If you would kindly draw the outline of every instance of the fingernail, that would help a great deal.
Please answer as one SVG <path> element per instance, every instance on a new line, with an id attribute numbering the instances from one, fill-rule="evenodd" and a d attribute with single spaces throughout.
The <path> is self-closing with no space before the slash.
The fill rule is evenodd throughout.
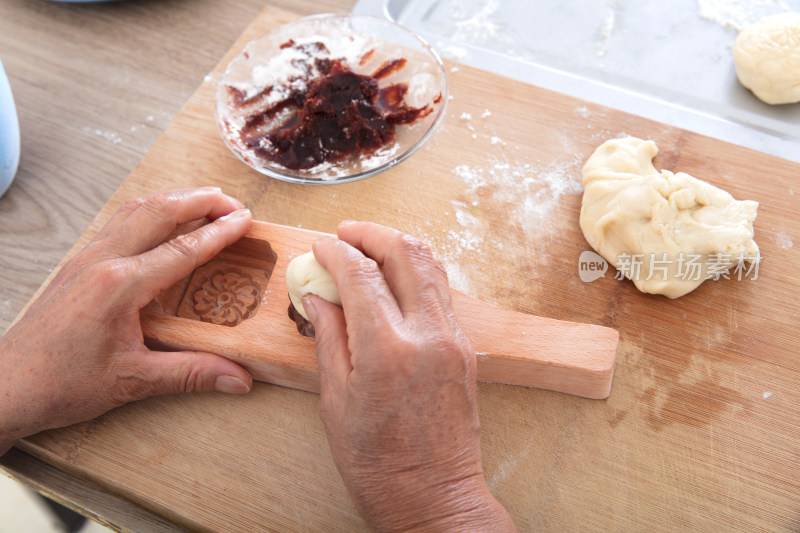
<path id="1" fill-rule="evenodd" d="M 238 377 L 222 375 L 218 377 L 215 382 L 215 391 L 230 394 L 244 394 L 250 392 L 250 386 Z"/>
<path id="2" fill-rule="evenodd" d="M 317 311 L 314 300 L 310 295 L 307 294 L 302 297 L 302 304 L 307 316 L 309 321 L 313 323 L 316 321 Z"/>
<path id="3" fill-rule="evenodd" d="M 356 224 L 356 221 L 352 220 L 344 220 L 340 222 L 339 226 L 346 226 L 354 224 Z"/>

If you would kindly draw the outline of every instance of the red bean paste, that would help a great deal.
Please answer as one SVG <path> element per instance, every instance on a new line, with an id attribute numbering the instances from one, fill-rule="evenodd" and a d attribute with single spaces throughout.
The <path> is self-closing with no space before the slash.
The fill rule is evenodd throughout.
<path id="1" fill-rule="evenodd" d="M 280 48 L 291 48 L 306 53 L 309 59 L 304 68 L 307 74 L 300 79 L 307 82 L 302 89 L 294 89 L 283 99 L 249 115 L 240 133 L 242 141 L 258 157 L 294 170 L 308 169 L 326 162 L 338 162 L 357 155 L 368 155 L 394 141 L 396 136 L 395 126 L 412 123 L 434 111 L 430 104 L 415 109 L 404 102 L 408 87 L 407 83 L 396 83 L 380 88 L 378 81 L 403 68 L 407 62 L 405 58 L 388 60 L 381 65 L 370 75 L 360 75 L 351 70 L 342 59 L 312 57 L 313 52 L 328 51 L 323 43 L 297 44 L 291 39 Z M 240 89 L 227 86 L 235 106 L 248 106 L 269 95 L 274 87 L 268 87 L 248 99 Z M 287 120 L 274 127 L 270 123 L 284 110 L 294 110 Z M 372 56 L 375 50 L 369 50 L 362 58 L 361 65 Z M 310 78 L 311 73 L 316 71 L 320 74 Z"/>
<path id="2" fill-rule="evenodd" d="M 301 315 L 296 309 L 292 303 L 290 303 L 287 310 L 289 318 L 294 321 L 297 329 L 300 334 L 306 337 L 315 338 L 315 330 L 313 324 Z"/>

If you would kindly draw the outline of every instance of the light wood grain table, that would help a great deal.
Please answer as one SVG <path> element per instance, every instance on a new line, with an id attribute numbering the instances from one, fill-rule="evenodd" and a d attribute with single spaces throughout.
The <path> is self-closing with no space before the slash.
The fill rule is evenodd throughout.
<path id="1" fill-rule="evenodd" d="M 21 163 L 14 184 L 0 200 L 0 331 L 7 328 L 206 76 L 252 20 L 267 4 L 304 14 L 351 11 L 355 0 L 135 0 L 81 5 L 37 0 L 11 0 L 0 3 L 0 55 L 15 97 L 22 135 Z M 140 532 L 148 523 L 161 530 L 165 522 L 14 449 L 0 461 L 4 468 L 22 481 L 57 500 L 117 526 Z"/>

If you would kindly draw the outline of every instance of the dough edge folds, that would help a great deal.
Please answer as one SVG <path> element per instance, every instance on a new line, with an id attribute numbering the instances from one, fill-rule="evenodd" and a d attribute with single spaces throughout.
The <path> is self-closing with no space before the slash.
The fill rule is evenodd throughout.
<path id="1" fill-rule="evenodd" d="M 620 258 L 640 253 L 642 262 L 639 276 L 627 275 L 642 292 L 677 298 L 691 292 L 710 276 L 706 267 L 697 279 L 683 279 L 677 275 L 678 257 L 701 254 L 704 262 L 708 263 L 708 254 L 731 255 L 726 270 L 738 263 L 740 257 L 758 258 L 759 251 L 754 239 L 753 223 L 757 214 L 758 203 L 754 201 L 738 201 L 725 191 L 685 173 L 656 170 L 651 161 L 659 151 L 653 141 L 629 137 L 607 141 L 598 147 L 582 168 L 584 190 L 579 224 L 585 237 L 594 250 L 616 268 L 620 270 Z M 671 261 L 667 275 L 660 271 L 648 279 L 665 252 Z"/>

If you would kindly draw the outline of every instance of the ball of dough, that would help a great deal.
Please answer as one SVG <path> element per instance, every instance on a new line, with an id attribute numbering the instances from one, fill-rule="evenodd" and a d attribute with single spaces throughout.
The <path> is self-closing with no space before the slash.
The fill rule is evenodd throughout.
<path id="1" fill-rule="evenodd" d="M 711 273 L 709 262 L 725 272 L 737 263 L 740 257 L 747 261 L 758 257 L 759 250 L 754 240 L 753 222 L 756 218 L 758 203 L 754 201 L 737 201 L 727 192 L 682 172 L 658 171 L 651 162 L 658 150 L 654 142 L 630 137 L 607 141 L 596 149 L 583 168 L 584 192 L 580 217 L 580 226 L 589 244 L 604 258 L 632 281 L 640 291 L 677 298 L 697 288 Z M 707 263 L 689 273 L 682 260 L 694 257 Z M 634 257 L 639 266 L 631 269 Z"/>
<path id="2" fill-rule="evenodd" d="M 736 39 L 733 49 L 733 55 L 737 75 L 741 83 L 750 90 L 760 99 L 769 104 L 783 104 L 800 102 L 800 13 L 783 13 L 767 17 L 741 32 Z"/>
<path id="3" fill-rule="evenodd" d="M 317 295 L 326 300 L 337 305 L 342 305 L 338 289 L 328 271 L 318 263 L 311 251 L 293 259 L 287 267 L 286 276 L 286 282 L 291 302 L 297 311 L 306 319 L 309 319 L 302 305 L 302 297 L 309 293 Z"/>

